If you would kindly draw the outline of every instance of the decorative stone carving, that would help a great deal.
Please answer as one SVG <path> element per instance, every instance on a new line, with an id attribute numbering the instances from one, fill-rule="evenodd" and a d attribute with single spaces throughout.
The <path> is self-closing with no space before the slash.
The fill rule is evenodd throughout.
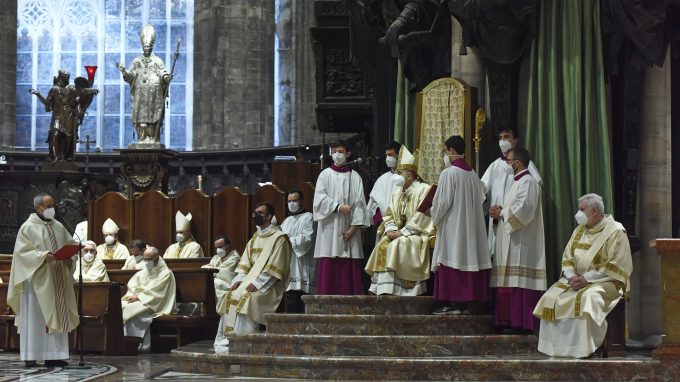
<path id="1" fill-rule="evenodd" d="M 125 176 L 128 190 L 128 195 L 131 199 L 137 193 L 152 190 L 159 190 L 167 193 L 167 182 L 168 178 L 167 167 L 167 161 L 178 154 L 172 150 L 140 149 L 127 149 L 121 150 L 121 154 L 125 156 L 127 160 L 125 164 L 121 167 L 121 172 Z"/>

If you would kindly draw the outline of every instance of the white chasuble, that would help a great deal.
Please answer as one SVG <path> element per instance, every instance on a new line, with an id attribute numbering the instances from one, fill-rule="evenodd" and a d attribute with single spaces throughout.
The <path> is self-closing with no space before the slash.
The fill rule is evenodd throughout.
<path id="1" fill-rule="evenodd" d="M 201 246 L 190 238 L 180 243 L 174 243 L 169 246 L 166 250 L 162 257 L 166 259 L 193 258 L 204 257 L 204 255 Z"/>
<path id="2" fill-rule="evenodd" d="M 216 269 L 218 270 L 214 278 L 214 284 L 216 295 L 216 301 L 219 302 L 222 298 L 230 286 L 233 279 L 236 273 L 235 271 L 237 266 L 240 261 L 240 256 L 236 250 L 232 250 L 230 253 L 226 254 L 223 258 L 217 255 L 213 256 L 208 264 L 202 266 L 201 268 Z"/>
<path id="3" fill-rule="evenodd" d="M 142 315 L 154 318 L 172 313 L 175 309 L 176 297 L 176 287 L 174 275 L 168 267 L 163 259 L 159 257 L 156 265 L 149 272 L 145 267 L 134 274 L 127 284 L 127 292 L 122 299 L 122 310 L 124 323 L 131 319 Z M 136 294 L 138 301 L 128 303 L 126 298 Z"/>
<path id="4" fill-rule="evenodd" d="M 92 262 L 88 263 L 85 261 L 82 262 L 83 266 L 82 271 L 83 282 L 110 281 L 106 269 L 106 267 L 102 260 L 96 255 Z M 77 284 L 79 281 L 81 260 L 78 259 L 75 264 L 73 275 L 73 279 Z"/>
<path id="5" fill-rule="evenodd" d="M 114 245 L 110 246 L 106 244 L 102 244 L 97 247 L 97 257 L 103 260 L 122 259 L 126 259 L 130 256 L 128 250 L 126 246 L 117 241 Z"/>
<path id="6" fill-rule="evenodd" d="M 315 293 L 316 287 L 315 279 L 316 261 L 314 257 L 315 232 L 314 227 L 313 214 L 309 212 L 304 212 L 287 217 L 281 225 L 281 229 L 289 238 L 293 252 L 291 258 L 290 271 L 286 290 L 298 290 L 307 293 Z"/>

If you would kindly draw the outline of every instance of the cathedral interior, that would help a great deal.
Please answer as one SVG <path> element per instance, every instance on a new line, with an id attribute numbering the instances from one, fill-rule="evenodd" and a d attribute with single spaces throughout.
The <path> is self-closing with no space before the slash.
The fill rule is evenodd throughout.
<path id="1" fill-rule="evenodd" d="M 680 365 L 680 0 L 589 0 L 60 0 L 4 0 L 0 23 L 0 281 L 0 380 L 247 380 L 679 380 Z M 552 358 L 537 352 L 537 336 L 495 332 L 491 305 L 471 306 L 469 315 L 434 316 L 432 291 L 416 297 L 304 295 L 305 314 L 272 313 L 257 334 L 231 333 L 228 350 L 212 347 L 218 320 L 213 272 L 197 271 L 214 253 L 213 243 L 221 234 L 231 238 L 231 247 L 241 253 L 258 230 L 250 215 L 262 201 L 274 206 L 278 223 L 292 215 L 287 208 L 289 190 L 304 191 L 303 208 L 312 212 L 318 175 L 333 164 L 332 141 L 345 140 L 367 198 L 379 176 L 389 170 L 384 159 L 386 145 L 395 140 L 416 155 L 421 181 L 434 185 L 442 171 L 441 144 L 452 134 L 465 139 L 465 160 L 480 177 L 499 157 L 498 131 L 512 131 L 542 175 L 541 198 L 545 236 L 545 264 L 548 286 L 560 279 L 564 246 L 569 242 L 580 195 L 596 193 L 603 197 L 605 211 L 624 226 L 632 254 L 633 270 L 626 293 L 612 312 L 602 356 L 580 359 Z M 69 333 L 70 363 L 76 365 L 83 351 L 88 369 L 23 368 L 13 311 L 6 303 L 13 253 L 20 227 L 34 210 L 34 196 L 41 192 L 54 196 L 57 220 L 71 233 L 80 222 L 88 221 L 86 236 L 98 245 L 106 241 L 99 227 L 109 218 L 117 222 L 121 244 L 141 237 L 162 251 L 175 242 L 175 214 L 191 212 L 191 231 L 206 257 L 205 262 L 176 261 L 177 304 L 197 306 L 198 314 L 153 321 L 150 352 L 138 353 L 123 336 L 119 301 L 133 272 L 122 270 L 123 260 L 106 261 L 112 286 L 86 292 L 82 333 Z M 375 249 L 376 225 L 361 231 L 365 259 Z M 364 291 L 372 281 L 364 274 Z"/>

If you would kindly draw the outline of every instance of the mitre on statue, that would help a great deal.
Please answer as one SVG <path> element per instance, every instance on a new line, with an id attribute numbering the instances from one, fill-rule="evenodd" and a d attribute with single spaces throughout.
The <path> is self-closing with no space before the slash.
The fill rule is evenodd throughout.
<path id="1" fill-rule="evenodd" d="M 399 152 L 398 159 L 397 168 L 396 166 L 397 171 L 408 170 L 417 173 L 418 169 L 417 161 L 414 155 L 407 149 L 405 145 L 402 145 Z"/>
<path id="2" fill-rule="evenodd" d="M 191 212 L 186 215 L 183 214 L 179 211 L 177 211 L 175 219 L 176 221 L 176 231 L 185 231 L 190 230 L 190 225 L 192 217 Z"/>
<path id="3" fill-rule="evenodd" d="M 115 222 L 112 219 L 108 218 L 104 223 L 102 227 L 102 233 L 106 235 L 107 234 L 118 234 L 119 230 L 119 228 Z"/>

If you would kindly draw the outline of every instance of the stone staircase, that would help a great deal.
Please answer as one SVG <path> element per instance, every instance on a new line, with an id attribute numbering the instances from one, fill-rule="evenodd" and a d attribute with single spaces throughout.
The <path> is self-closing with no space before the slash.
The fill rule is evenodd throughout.
<path id="1" fill-rule="evenodd" d="M 229 335 L 230 345 L 228 350 L 213 350 L 211 341 L 189 345 L 172 351 L 176 371 L 210 373 L 243 377 L 273 378 L 377 380 L 576 380 L 663 380 L 664 375 L 680 375 L 680 367 L 659 362 L 647 356 L 620 358 L 578 360 L 551 359 L 536 352 L 537 338 L 532 336 L 493 334 L 492 316 L 487 314 L 452 316 L 435 316 L 430 314 L 434 302 L 431 297 L 357 296 L 305 296 L 306 314 L 274 314 L 267 316 L 267 333 Z"/>

